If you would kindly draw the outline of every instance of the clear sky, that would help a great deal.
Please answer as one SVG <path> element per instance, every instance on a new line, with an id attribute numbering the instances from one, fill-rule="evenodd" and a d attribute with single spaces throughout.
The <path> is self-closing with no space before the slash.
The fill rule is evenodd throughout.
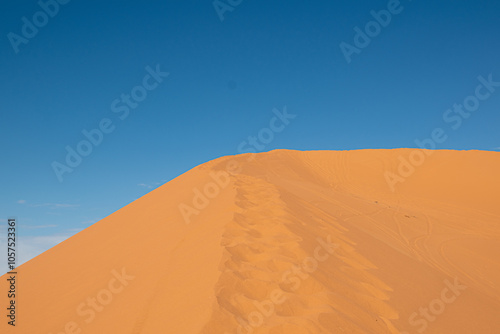
<path id="1" fill-rule="evenodd" d="M 1 165 L 0 222 L 4 227 L 7 216 L 17 216 L 20 226 L 21 259 L 26 260 L 90 225 L 193 167 L 217 157 L 240 153 L 251 145 L 242 143 L 268 126 L 277 112 L 291 114 L 284 129 L 273 133 L 273 140 L 257 143 L 257 152 L 280 148 L 305 150 L 416 147 L 415 140 L 428 138 L 434 128 L 443 128 L 449 138 L 436 148 L 497 150 L 500 145 L 500 87 L 491 85 L 480 90 L 480 106 L 474 106 L 474 99 L 467 100 L 475 110 L 466 118 L 446 110 L 477 94 L 478 76 L 500 82 L 500 2 L 464 0 L 458 1 L 405 0 L 377 1 L 307 1 L 222 0 L 215 3 L 211 0 L 197 1 L 60 1 L 56 8 L 53 0 L 31 1 L 1 1 L 0 20 L 1 121 L 0 128 Z M 79 147 L 84 152 L 93 151 L 79 161 L 74 159 L 72 168 L 66 163 L 67 147 L 74 150 L 85 138 L 84 130 L 89 131 L 96 145 Z M 1 227 L 1 242 L 5 242 L 5 228 Z M 373 10 L 381 23 L 374 24 Z M 101 136 L 90 131 L 100 127 Z M 59 167 L 59 178 L 53 166 Z"/>

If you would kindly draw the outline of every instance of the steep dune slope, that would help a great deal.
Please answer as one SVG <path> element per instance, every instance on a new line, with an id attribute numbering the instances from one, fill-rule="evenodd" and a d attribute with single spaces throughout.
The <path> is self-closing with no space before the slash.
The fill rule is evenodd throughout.
<path id="1" fill-rule="evenodd" d="M 427 151 L 416 156 L 413 149 L 394 150 L 324 151 L 305 152 L 281 150 L 258 154 L 223 157 L 199 166 L 162 186 L 18 268 L 18 317 L 15 329 L 4 319 L 0 324 L 0 333 L 124 333 L 222 333 L 496 333 L 500 327 L 500 208 L 498 204 L 500 184 L 500 153 L 474 151 Z M 0 305 L 7 305 L 7 282 L 5 274 L 0 281 Z"/>

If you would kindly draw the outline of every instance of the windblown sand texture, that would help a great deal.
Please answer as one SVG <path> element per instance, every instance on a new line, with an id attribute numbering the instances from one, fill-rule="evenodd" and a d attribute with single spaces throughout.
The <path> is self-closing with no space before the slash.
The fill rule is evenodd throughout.
<path id="1" fill-rule="evenodd" d="M 396 172 L 399 164 L 398 156 L 409 156 L 411 149 L 392 150 L 324 151 L 305 152 L 284 150 L 224 157 L 198 166 L 137 200 L 18 268 L 18 317 L 15 329 L 7 325 L 7 275 L 2 276 L 0 282 L 1 323 L 0 333 L 47 334 L 75 333 L 90 334 L 191 334 L 260 333 L 283 334 L 306 333 L 500 333 L 500 153 L 478 151 L 433 151 L 421 166 L 392 192 L 384 176 L 386 171 Z M 196 189 L 201 190 L 226 168 L 231 160 L 242 170 L 230 175 L 226 186 L 186 223 L 179 208 L 181 202 L 192 207 Z M 106 303 L 91 315 L 86 300 L 96 298 Z M 439 311 L 430 321 L 420 314 L 419 308 L 429 308 L 430 304 Z M 462 288 L 455 293 L 448 288 L 456 279 Z M 123 282 L 115 278 L 124 270 L 130 279 Z M 325 245 L 328 240 L 336 246 L 330 249 Z M 280 303 L 271 302 L 273 295 Z M 256 305 L 265 305 L 261 312 Z"/>

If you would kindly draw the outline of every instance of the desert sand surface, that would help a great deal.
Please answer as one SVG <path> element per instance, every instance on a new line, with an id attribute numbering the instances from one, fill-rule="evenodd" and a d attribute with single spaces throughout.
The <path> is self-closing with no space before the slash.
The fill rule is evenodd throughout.
<path id="1" fill-rule="evenodd" d="M 271 152 L 223 157 L 201 165 L 172 180 L 18 268 L 16 327 L 7 325 L 7 274 L 0 279 L 0 302 L 3 308 L 0 333 L 53 334 L 73 333 L 106 334 L 181 334 L 269 333 L 274 334 L 318 333 L 500 333 L 500 153 L 481 151 L 423 151 L 412 157 L 426 160 L 413 170 L 401 168 L 401 157 L 408 160 L 414 149 L 391 150 L 309 151 L 276 150 Z M 398 169 L 404 172 L 403 181 L 390 186 L 386 178 L 399 174 Z"/>

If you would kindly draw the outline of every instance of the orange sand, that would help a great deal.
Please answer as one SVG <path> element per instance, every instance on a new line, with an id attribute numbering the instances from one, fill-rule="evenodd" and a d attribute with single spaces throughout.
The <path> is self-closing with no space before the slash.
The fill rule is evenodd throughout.
<path id="1" fill-rule="evenodd" d="M 478 151 L 435 151 L 403 182 L 397 184 L 393 193 L 385 180 L 386 171 L 397 172 L 399 155 L 408 157 L 412 150 L 317 151 L 305 152 L 281 150 L 258 154 L 225 157 L 200 165 L 139 199 L 18 268 L 17 327 L 7 326 L 7 275 L 0 279 L 1 333 L 51 334 L 72 333 L 118 334 L 263 333 L 499 333 L 500 329 L 500 153 Z M 206 189 L 213 198 L 204 201 L 198 197 L 197 208 L 192 205 L 196 192 Z M 230 175 L 223 174 L 229 161 L 242 170 Z M 192 210 L 188 225 L 180 210 Z"/>

